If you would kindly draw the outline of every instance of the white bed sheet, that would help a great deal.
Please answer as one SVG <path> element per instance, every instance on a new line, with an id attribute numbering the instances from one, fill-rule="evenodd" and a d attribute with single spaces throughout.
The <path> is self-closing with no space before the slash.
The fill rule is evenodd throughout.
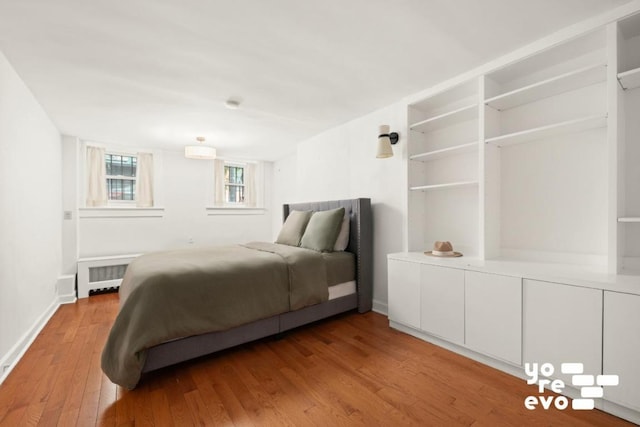
<path id="1" fill-rule="evenodd" d="M 356 281 L 349 281 L 329 287 L 329 300 L 331 300 L 352 294 L 356 293 Z"/>

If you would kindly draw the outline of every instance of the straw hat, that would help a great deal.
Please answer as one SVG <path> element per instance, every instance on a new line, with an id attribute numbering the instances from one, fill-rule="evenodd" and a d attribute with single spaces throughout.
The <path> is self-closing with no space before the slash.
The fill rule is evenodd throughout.
<path id="1" fill-rule="evenodd" d="M 431 251 L 424 252 L 426 255 L 438 257 L 458 257 L 462 256 L 462 253 L 453 251 L 453 248 L 451 243 L 447 241 L 443 242 L 439 241 L 435 241 L 433 250 Z"/>

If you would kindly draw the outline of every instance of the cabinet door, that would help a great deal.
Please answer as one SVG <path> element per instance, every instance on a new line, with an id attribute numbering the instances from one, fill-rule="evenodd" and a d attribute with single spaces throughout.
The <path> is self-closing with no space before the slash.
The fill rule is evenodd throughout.
<path id="1" fill-rule="evenodd" d="M 584 363 L 584 374 L 596 375 L 601 373 L 602 353 L 602 291 L 594 289 L 524 279 L 524 363 L 552 363 L 555 369 L 553 377 L 562 379 L 567 385 L 571 385 L 571 376 L 560 374 L 561 363 Z"/>
<path id="2" fill-rule="evenodd" d="M 420 326 L 420 265 L 415 263 L 395 260 L 388 260 L 388 316 L 390 320 L 418 329 Z"/>
<path id="3" fill-rule="evenodd" d="M 604 292 L 604 321 L 603 374 L 617 374 L 619 378 L 619 386 L 604 387 L 604 398 L 639 411 L 640 408 L 640 296 L 611 292 Z"/>
<path id="4" fill-rule="evenodd" d="M 520 365 L 522 361 L 521 349 L 522 345 L 522 278 L 466 271 L 465 276 L 465 344 L 471 349 Z"/>
<path id="5" fill-rule="evenodd" d="M 421 328 L 425 331 L 455 343 L 464 344 L 464 270 L 426 265 L 421 265 Z"/>

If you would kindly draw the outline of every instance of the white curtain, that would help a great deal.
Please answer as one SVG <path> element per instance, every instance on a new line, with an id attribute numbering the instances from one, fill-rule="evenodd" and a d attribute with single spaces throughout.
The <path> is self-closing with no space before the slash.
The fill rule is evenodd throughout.
<path id="1" fill-rule="evenodd" d="M 218 159 L 214 159 L 214 206 L 223 206 L 225 201 L 225 185 L 224 164 L 224 160 Z"/>
<path id="2" fill-rule="evenodd" d="M 86 146 L 86 153 L 87 181 L 86 207 L 98 207 L 107 205 L 106 171 L 105 156 L 105 149 L 100 147 Z"/>
<path id="3" fill-rule="evenodd" d="M 153 153 L 137 153 L 137 165 L 136 188 L 136 203 L 137 207 L 154 207 L 154 200 L 153 196 L 154 192 L 153 183 L 154 179 L 153 164 Z"/>
<path id="4" fill-rule="evenodd" d="M 246 207 L 256 207 L 257 202 L 256 181 L 256 164 L 252 163 L 247 163 L 245 167 L 244 174 L 244 183 L 245 187 L 244 192 L 244 203 Z"/>

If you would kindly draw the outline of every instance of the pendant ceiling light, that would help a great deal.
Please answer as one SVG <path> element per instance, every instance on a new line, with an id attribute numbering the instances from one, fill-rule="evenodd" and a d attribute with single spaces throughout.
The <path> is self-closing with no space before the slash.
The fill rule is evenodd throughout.
<path id="1" fill-rule="evenodd" d="M 210 146 L 204 145 L 205 137 L 197 137 L 198 145 L 185 146 L 185 157 L 192 159 L 199 159 L 212 160 L 216 158 L 216 149 Z"/>

